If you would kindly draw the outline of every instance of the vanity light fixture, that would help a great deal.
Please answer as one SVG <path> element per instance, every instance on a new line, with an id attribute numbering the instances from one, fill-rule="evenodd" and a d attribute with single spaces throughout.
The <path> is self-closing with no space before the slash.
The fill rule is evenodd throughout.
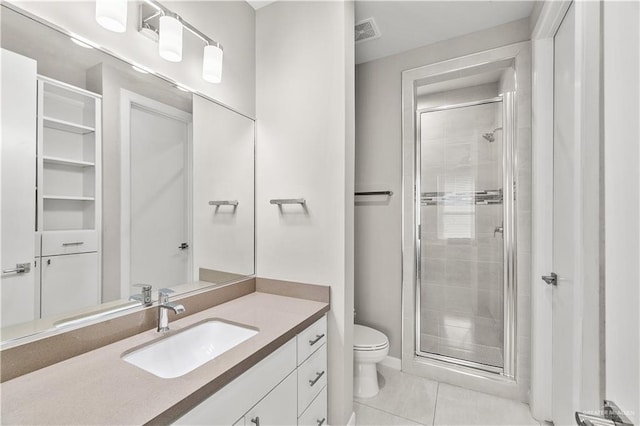
<path id="1" fill-rule="evenodd" d="M 121 33 L 126 31 L 127 15 L 127 10 L 128 4 L 127 0 L 96 0 L 96 20 L 100 25 L 106 29 L 114 32 Z"/>
<path id="2" fill-rule="evenodd" d="M 223 52 L 220 46 L 217 44 L 208 44 L 204 46 L 203 61 L 203 79 L 212 83 L 220 83 L 221 81 L 223 56 Z"/>
<path id="3" fill-rule="evenodd" d="M 180 62 L 182 58 L 183 32 L 183 26 L 176 14 L 165 14 L 159 18 L 159 55 L 166 60 L 173 62 Z"/>
<path id="4" fill-rule="evenodd" d="M 178 62 L 182 59 L 183 30 L 186 30 L 201 40 L 204 44 L 202 64 L 202 76 L 205 81 L 215 83 L 221 83 L 223 56 L 223 48 L 220 43 L 210 38 L 181 17 L 155 0 L 144 0 L 140 5 L 139 32 L 159 43 L 160 56 L 169 61 Z"/>

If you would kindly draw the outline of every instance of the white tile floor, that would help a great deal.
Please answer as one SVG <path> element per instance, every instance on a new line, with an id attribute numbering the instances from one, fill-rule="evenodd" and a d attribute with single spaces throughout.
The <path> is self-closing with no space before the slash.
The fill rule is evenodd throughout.
<path id="1" fill-rule="evenodd" d="M 378 395 L 372 398 L 354 400 L 354 408 L 356 415 L 356 422 L 358 426 L 397 425 L 507 425 L 540 425 L 531 416 L 528 405 L 521 403 L 406 374 L 383 366 L 378 366 L 381 389 Z"/>

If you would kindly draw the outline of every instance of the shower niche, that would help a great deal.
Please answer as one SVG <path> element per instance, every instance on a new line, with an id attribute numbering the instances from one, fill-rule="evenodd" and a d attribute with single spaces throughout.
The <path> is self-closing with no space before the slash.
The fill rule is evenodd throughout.
<path id="1" fill-rule="evenodd" d="M 528 83 L 528 44 L 523 43 L 418 68 L 403 72 L 404 243 L 403 280 L 403 370 L 458 385 L 491 392 L 503 395 L 528 380 L 528 367 L 519 362 L 519 352 L 518 343 L 530 321 L 518 316 L 518 290 L 528 294 L 528 278 L 519 283 L 517 249 L 525 238 L 518 236 L 519 224 L 526 217 L 516 208 L 520 200 L 519 187 L 530 187 L 530 174 L 518 173 L 520 147 L 526 156 L 530 139 L 519 141 L 518 135 L 528 135 L 526 126 L 518 127 L 518 112 L 527 113 L 523 99 L 529 95 L 524 89 Z"/>

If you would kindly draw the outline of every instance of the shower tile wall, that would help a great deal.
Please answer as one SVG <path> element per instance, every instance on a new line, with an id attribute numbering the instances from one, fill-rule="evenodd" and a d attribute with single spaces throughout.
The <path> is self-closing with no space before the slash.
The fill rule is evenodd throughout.
<path id="1" fill-rule="evenodd" d="M 434 353 L 500 367 L 503 363 L 503 242 L 501 233 L 494 234 L 495 228 L 502 226 L 502 205 L 478 205 L 469 201 L 460 203 L 446 201 L 437 205 L 421 205 L 421 296 L 420 345 L 423 352 Z M 483 105 L 422 114 L 421 127 L 421 192 L 470 192 L 482 190 L 497 190 L 502 188 L 502 131 L 495 132 L 495 142 L 489 142 L 481 136 L 501 126 L 502 103 Z M 437 94 L 422 99 L 422 106 L 432 103 L 443 105 L 495 97 L 498 93 L 498 84 L 489 84 Z"/>

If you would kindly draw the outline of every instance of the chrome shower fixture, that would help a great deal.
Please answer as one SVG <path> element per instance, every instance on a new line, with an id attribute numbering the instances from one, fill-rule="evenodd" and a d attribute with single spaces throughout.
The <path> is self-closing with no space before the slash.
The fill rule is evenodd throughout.
<path id="1" fill-rule="evenodd" d="M 498 127 L 491 131 L 483 134 L 482 137 L 490 143 L 495 141 L 495 132 L 499 130 L 502 130 L 502 127 Z"/>

